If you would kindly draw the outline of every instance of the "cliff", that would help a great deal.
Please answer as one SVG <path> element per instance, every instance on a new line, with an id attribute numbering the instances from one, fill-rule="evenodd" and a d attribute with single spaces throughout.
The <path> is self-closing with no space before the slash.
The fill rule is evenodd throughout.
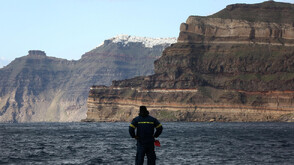
<path id="1" fill-rule="evenodd" d="M 242 4 L 230 5 L 218 13 L 206 17 L 190 16 L 185 23 L 181 24 L 178 42 L 165 49 L 159 59 L 154 62 L 155 74 L 149 76 L 137 77 L 128 80 L 114 81 L 110 87 L 100 86 L 93 87 L 90 91 L 88 99 L 88 109 L 86 121 L 128 121 L 137 115 L 139 105 L 146 105 L 153 115 L 164 121 L 278 121 L 293 121 L 294 105 L 294 24 L 293 4 L 273 2 L 271 1 L 258 4 Z"/>
<path id="2" fill-rule="evenodd" d="M 28 55 L 16 59 L 7 66 L 0 70 L 0 122 L 60 122 L 79 121 L 86 117 L 88 91 L 93 84 L 110 85 L 112 80 L 120 80 L 142 75 L 150 75 L 154 73 L 153 62 L 160 57 L 163 50 L 173 42 L 175 42 L 175 38 L 165 39 L 156 39 L 123 35 L 115 37 L 107 40 L 100 46 L 84 54 L 80 60 L 72 61 L 47 56 L 44 51 L 36 50 L 29 51 Z"/>
<path id="3" fill-rule="evenodd" d="M 69 78 L 73 67 L 72 62 L 62 59 L 46 56 L 45 52 L 41 51 L 29 51 L 28 55 L 14 60 L 7 66 L 0 70 L 0 122 L 18 122 L 41 121 L 56 121 L 60 119 L 60 113 L 57 102 L 63 93 L 62 88 Z"/>

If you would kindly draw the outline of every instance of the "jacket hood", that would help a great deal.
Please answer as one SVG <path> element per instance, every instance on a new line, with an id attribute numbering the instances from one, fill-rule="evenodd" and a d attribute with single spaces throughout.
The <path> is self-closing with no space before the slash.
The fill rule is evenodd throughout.
<path id="1" fill-rule="evenodd" d="M 145 106 L 140 106 L 140 109 L 139 116 L 145 117 L 149 115 L 149 112 Z"/>

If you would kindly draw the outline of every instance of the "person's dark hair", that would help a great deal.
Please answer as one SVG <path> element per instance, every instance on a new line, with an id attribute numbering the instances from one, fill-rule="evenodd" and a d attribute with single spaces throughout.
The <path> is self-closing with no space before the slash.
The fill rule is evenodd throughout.
<path id="1" fill-rule="evenodd" d="M 149 115 L 149 111 L 147 110 L 146 106 L 140 106 L 139 116 L 140 116 L 144 117 Z"/>

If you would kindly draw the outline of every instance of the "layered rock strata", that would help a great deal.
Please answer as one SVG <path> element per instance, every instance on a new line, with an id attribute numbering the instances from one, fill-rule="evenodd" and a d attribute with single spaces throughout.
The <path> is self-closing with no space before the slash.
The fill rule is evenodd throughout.
<path id="1" fill-rule="evenodd" d="M 86 121 L 129 121 L 136 115 L 139 105 L 146 105 L 153 115 L 164 121 L 285 121 L 293 121 L 294 105 L 294 23 L 293 4 L 274 2 L 271 1 L 252 5 L 244 4 L 231 5 L 216 14 L 206 17 L 190 16 L 185 23 L 181 24 L 178 42 L 165 49 L 161 58 L 155 61 L 155 74 L 143 77 L 136 77 L 128 80 L 114 81 L 110 87 L 98 86 L 91 88 L 88 99 L 88 109 Z"/>
<path id="2" fill-rule="evenodd" d="M 158 39 L 142 37 L 137 37 L 124 35 L 115 37 L 106 41 L 98 47 L 84 54 L 80 60 L 72 61 L 46 56 L 45 51 L 35 50 L 29 51 L 28 55 L 16 59 L 7 66 L 0 70 L 0 122 L 66 122 L 79 121 L 86 117 L 87 108 L 86 106 L 89 88 L 94 84 L 106 85 L 110 85 L 112 80 L 118 80 L 130 78 L 136 76 L 153 74 L 153 62 L 160 57 L 163 50 L 173 42 L 175 42 L 175 38 L 163 39 Z"/>

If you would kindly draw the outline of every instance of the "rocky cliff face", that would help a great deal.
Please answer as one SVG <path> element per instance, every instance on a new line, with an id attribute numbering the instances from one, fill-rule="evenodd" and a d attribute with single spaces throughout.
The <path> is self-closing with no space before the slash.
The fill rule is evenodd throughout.
<path id="1" fill-rule="evenodd" d="M 61 90 L 63 84 L 65 84 L 70 76 L 71 71 L 73 67 L 70 61 L 51 57 L 47 57 L 43 51 L 29 51 L 29 55 L 15 59 L 12 63 L 0 70 L 0 74 L 1 78 L 0 83 L 0 122 L 12 122 L 43 121 L 55 121 L 55 118 L 59 119 L 57 100 L 64 91 Z"/>
<path id="2" fill-rule="evenodd" d="M 175 42 L 175 38 L 165 39 L 156 39 L 127 36 L 118 36 L 111 39 L 107 40 L 100 46 L 84 54 L 80 60 L 76 61 L 70 61 L 46 56 L 45 51 L 31 50 L 27 56 L 15 59 L 12 63 L 0 70 L 0 122 L 56 122 L 79 121 L 86 117 L 86 103 L 89 89 L 93 84 L 110 85 L 112 80 L 120 80 L 142 75 L 149 75 L 154 73 L 153 62 L 160 57 L 163 50 L 173 42 Z M 144 43 L 149 43 L 148 47 Z"/>
<path id="3" fill-rule="evenodd" d="M 146 105 L 153 115 L 164 121 L 207 121 L 211 120 L 224 121 L 270 121 L 293 120 L 290 116 L 294 111 L 294 28 L 294 5 L 269 1 L 258 4 L 241 4 L 231 5 L 216 14 L 206 17 L 190 16 L 185 23 L 181 24 L 178 42 L 165 49 L 161 58 L 155 61 L 155 74 L 148 76 L 119 81 L 114 81 L 110 87 L 97 86 L 89 91 L 87 121 L 127 121 L 137 115 L 137 110 L 140 105 Z"/>

